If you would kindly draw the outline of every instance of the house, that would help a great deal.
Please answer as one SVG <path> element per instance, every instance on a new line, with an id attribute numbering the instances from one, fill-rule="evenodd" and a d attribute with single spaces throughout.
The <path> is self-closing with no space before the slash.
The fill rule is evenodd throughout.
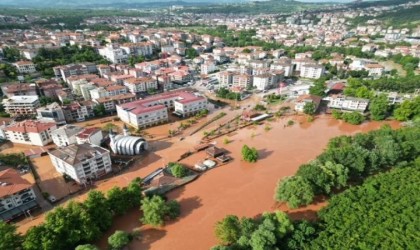
<path id="1" fill-rule="evenodd" d="M 332 95 L 330 96 L 325 98 L 325 100 L 329 101 L 328 106 L 329 108 L 353 111 L 363 112 L 366 110 L 369 103 L 368 99 L 349 97 L 342 95 Z"/>
<path id="2" fill-rule="evenodd" d="M 24 74 L 28 74 L 35 73 L 36 71 L 35 64 L 33 62 L 29 61 L 19 61 L 13 64 L 17 69 L 19 73 Z"/>
<path id="3" fill-rule="evenodd" d="M 15 123 L 10 125 L 4 129 L 7 139 L 14 143 L 19 143 L 39 146 L 43 146 L 48 144 L 48 143 L 52 142 L 51 132 L 57 128 L 56 124 L 52 122 L 43 122 L 31 120 L 27 120 Z"/>
<path id="4" fill-rule="evenodd" d="M 76 135 L 77 135 L 84 129 L 78 126 L 69 124 L 64 126 L 63 126 L 51 132 L 51 137 L 54 143 L 55 144 L 59 147 L 64 147 L 76 143 Z"/>
<path id="5" fill-rule="evenodd" d="M 143 77 L 141 78 L 131 78 L 124 81 L 124 85 L 128 88 L 129 92 L 134 94 L 143 92 L 147 92 L 149 90 L 154 90 L 158 89 L 157 83 L 156 79 L 149 77 Z"/>
<path id="6" fill-rule="evenodd" d="M 58 98 L 58 94 L 63 88 L 63 86 L 56 81 L 54 80 L 47 80 L 43 79 L 45 80 L 40 80 L 36 81 L 36 84 L 39 90 L 41 96 L 44 96 L 56 99 Z"/>
<path id="7" fill-rule="evenodd" d="M 31 184 L 26 179 L 22 178 L 18 172 L 11 168 L 5 169 L 7 170 L 0 171 L 0 219 L 7 221 L 26 213 L 32 209 L 38 207 L 36 200 L 36 196 Z"/>
<path id="8" fill-rule="evenodd" d="M 63 81 L 67 82 L 67 78 L 71 76 L 77 76 L 82 75 L 93 74 L 97 73 L 97 68 L 95 64 L 91 63 L 81 63 L 79 64 L 71 64 L 62 66 L 58 66 L 53 68 L 54 72 L 56 78 L 62 78 Z"/>
<path id="9" fill-rule="evenodd" d="M 112 171 L 111 163 L 110 152 L 104 148 L 86 143 L 82 144 L 73 144 L 65 147 L 59 148 L 49 152 L 50 159 L 56 170 L 60 173 L 70 176 L 72 179 L 81 184 L 86 184 L 93 180 L 101 177 Z"/>
<path id="10" fill-rule="evenodd" d="M 36 114 L 36 109 L 41 106 L 38 97 L 39 96 L 12 96 L 7 99 L 3 99 L 3 105 L 6 113 L 10 114 L 13 117 L 17 116 L 34 115 Z"/>
<path id="11" fill-rule="evenodd" d="M 202 64 L 201 63 L 200 69 L 201 67 L 201 74 L 209 74 L 215 72 L 217 69 L 216 65 L 214 61 L 215 60 L 209 60 L 207 61 Z"/>
<path id="12" fill-rule="evenodd" d="M 67 123 L 84 121 L 86 119 L 94 116 L 93 109 L 93 105 L 85 105 L 81 102 L 73 102 L 69 104 L 62 106 L 62 107 L 65 117 Z"/>
<path id="13" fill-rule="evenodd" d="M 102 97 L 94 100 L 93 102 L 97 104 L 101 104 L 104 105 L 106 111 L 108 112 L 112 112 L 116 110 L 116 105 L 120 105 L 126 103 L 136 100 L 136 95 L 131 93 L 127 93 L 125 94 L 121 94 L 113 96 Z"/>
<path id="14" fill-rule="evenodd" d="M 96 127 L 91 127 L 89 128 L 85 128 L 80 131 L 76 136 L 76 140 L 77 144 L 81 144 L 88 143 L 93 145 L 100 146 L 101 143 L 103 139 L 103 135 L 102 130 Z"/>
<path id="15" fill-rule="evenodd" d="M 383 66 L 379 64 L 375 63 L 376 64 L 366 64 L 364 68 L 369 72 L 368 76 L 378 77 L 382 76 L 384 72 L 384 66 Z"/>
<path id="16" fill-rule="evenodd" d="M 67 123 L 66 122 L 64 112 L 62 108 L 57 102 L 53 102 L 53 103 L 46 105 L 48 106 L 38 108 L 36 111 L 37 113 L 37 119 L 44 121 L 53 122 L 54 122 L 58 125 L 62 125 Z"/>
<path id="17" fill-rule="evenodd" d="M 305 94 L 307 95 L 302 95 L 298 97 L 295 101 L 295 108 L 294 106 L 295 111 L 300 112 L 304 112 L 304 108 L 307 103 L 314 103 L 315 105 L 315 111 L 317 110 L 321 102 L 321 97 L 315 95 Z"/>

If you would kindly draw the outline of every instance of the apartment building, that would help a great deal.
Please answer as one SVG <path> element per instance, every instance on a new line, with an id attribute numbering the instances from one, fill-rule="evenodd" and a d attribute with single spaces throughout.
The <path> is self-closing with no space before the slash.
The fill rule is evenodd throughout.
<path id="1" fill-rule="evenodd" d="M 25 179 L 21 177 L 19 173 L 15 169 L 9 168 L 0 172 L 0 219 L 7 221 L 26 213 L 32 209 L 38 207 L 36 200 L 36 196 L 31 183 Z"/>
<path id="2" fill-rule="evenodd" d="M 300 77 L 314 79 L 319 79 L 324 73 L 325 69 L 323 65 L 315 64 L 304 64 L 306 65 L 302 65 L 300 71 Z"/>
<path id="3" fill-rule="evenodd" d="M 315 110 L 317 110 L 321 102 L 322 98 L 318 96 L 306 94 L 307 95 L 302 95 L 298 97 L 295 101 L 295 108 L 294 106 L 295 111 L 299 112 L 303 112 L 304 110 L 305 105 L 308 103 L 314 103 L 315 105 Z"/>
<path id="4" fill-rule="evenodd" d="M 70 123 L 73 122 L 78 122 L 83 121 L 88 118 L 94 116 L 94 114 L 93 110 L 94 104 L 90 103 L 90 102 L 85 105 L 84 102 L 73 102 L 69 104 L 62 106 L 66 121 L 66 122 Z"/>
<path id="5" fill-rule="evenodd" d="M 118 64 L 125 63 L 128 61 L 129 55 L 125 50 L 121 48 L 114 44 L 110 44 L 102 48 L 98 49 L 99 54 L 108 60 L 115 64 Z"/>
<path id="6" fill-rule="evenodd" d="M 10 114 L 13 117 L 27 115 L 35 115 L 36 113 L 36 109 L 41 106 L 38 97 L 39 96 L 11 96 L 11 97 L 7 99 L 3 99 L 3 101 L 2 102 L 6 113 Z"/>
<path id="7" fill-rule="evenodd" d="M 375 63 L 376 64 L 369 64 L 365 65 L 365 69 L 369 72 L 368 76 L 378 77 L 382 76 L 384 72 L 385 67 L 379 64 Z"/>
<path id="8" fill-rule="evenodd" d="M 201 63 L 200 69 L 201 67 L 201 74 L 209 74 L 215 72 L 217 70 L 216 63 L 215 64 L 214 60 L 209 60 L 205 61 L 202 65 Z"/>
<path id="9" fill-rule="evenodd" d="M 233 87 L 239 87 L 245 89 L 253 85 L 253 78 L 251 75 L 243 74 L 234 74 L 232 80 Z"/>
<path id="10" fill-rule="evenodd" d="M 71 125 L 70 124 L 63 126 L 51 132 L 51 137 L 53 142 L 59 147 L 64 147 L 69 145 L 74 144 L 77 142 L 76 137 L 82 130 L 83 132 L 83 128 L 75 125 Z"/>
<path id="11" fill-rule="evenodd" d="M 113 96 L 109 96 L 103 97 L 96 99 L 93 100 L 94 103 L 104 105 L 106 111 L 108 112 L 112 112 L 116 110 L 116 105 L 120 105 L 126 103 L 131 102 L 136 100 L 136 95 L 132 93 L 124 93 L 126 94 L 121 94 Z"/>
<path id="12" fill-rule="evenodd" d="M 13 64 L 17 69 L 19 73 L 24 74 L 28 74 L 35 73 L 36 71 L 35 64 L 33 62 L 29 61 L 19 61 Z"/>
<path id="13" fill-rule="evenodd" d="M 367 108 L 369 101 L 368 99 L 359 98 L 349 97 L 341 95 L 333 95 L 326 98 L 324 99 L 329 101 L 328 106 L 329 108 L 346 110 L 364 112 Z"/>
<path id="14" fill-rule="evenodd" d="M 138 43 L 129 43 L 123 44 L 120 48 L 122 49 L 128 54 L 132 56 L 148 56 L 153 54 L 153 44 L 150 42 L 140 42 Z"/>
<path id="15" fill-rule="evenodd" d="M 66 124 L 65 116 L 62 107 L 56 102 L 55 102 L 43 107 L 41 107 L 36 110 L 37 114 L 37 119 L 42 121 L 49 122 L 54 122 L 58 125 L 61 125 Z"/>
<path id="16" fill-rule="evenodd" d="M 158 89 L 157 80 L 151 77 L 143 77 L 141 78 L 131 78 L 124 81 L 124 85 L 127 87 L 129 92 L 134 94 L 143 92 L 147 92 L 149 90 L 153 90 Z"/>
<path id="17" fill-rule="evenodd" d="M 53 68 L 55 75 L 58 78 L 62 78 L 63 81 L 67 82 L 67 78 L 71 76 L 85 75 L 90 74 L 94 74 L 98 72 L 96 65 L 92 63 L 82 63 L 78 64 L 71 64 L 62 66 L 58 66 Z"/>
<path id="18" fill-rule="evenodd" d="M 81 184 L 85 184 L 93 180 L 101 177 L 112 171 L 110 153 L 109 151 L 101 147 L 86 143 L 84 144 L 73 144 L 65 147 L 59 148 L 49 152 L 49 155 L 52 163 L 58 172 L 69 176 L 77 182 Z"/>
<path id="19" fill-rule="evenodd" d="M 219 86 L 224 87 L 228 87 L 233 84 L 233 73 L 228 71 L 222 71 L 217 74 L 217 77 L 219 82 Z"/>
<path id="20" fill-rule="evenodd" d="M 10 97 L 15 96 L 35 96 L 37 95 L 36 86 L 35 84 L 25 83 L 14 83 L 10 84 L 3 84 L 1 87 L 3 94 L 10 98 Z"/>
<path id="21" fill-rule="evenodd" d="M 122 121 L 136 128 L 151 126 L 168 121 L 168 109 L 173 110 L 178 116 L 187 116 L 199 112 L 199 111 L 207 108 L 207 99 L 190 92 L 178 91 L 173 92 L 169 92 L 143 99 L 121 105 L 116 106 L 118 116 Z"/>
<path id="22" fill-rule="evenodd" d="M 56 124 L 52 122 L 43 122 L 31 120 L 27 120 L 15 123 L 10 125 L 4 129 L 5 134 L 7 139 L 14 143 L 28 144 L 31 145 L 42 146 L 46 145 L 52 141 L 51 132 L 57 128 Z"/>

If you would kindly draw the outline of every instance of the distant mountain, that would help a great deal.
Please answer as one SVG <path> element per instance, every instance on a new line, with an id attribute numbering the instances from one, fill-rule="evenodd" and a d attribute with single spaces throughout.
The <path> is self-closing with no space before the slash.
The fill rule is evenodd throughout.
<path id="1" fill-rule="evenodd" d="M 215 3 L 211 0 L 188 0 L 182 1 L 160 0 L 1 0 L 0 5 L 7 6 L 18 6 L 23 7 L 27 6 L 36 7 L 72 7 L 95 6 L 103 6 L 105 5 L 118 7 L 118 5 L 137 5 L 135 4 L 144 5 L 154 5 L 158 3 L 171 3 L 175 4 L 177 3 L 184 4 L 188 4 L 195 3 L 193 4 L 208 3 Z M 217 3 L 227 3 L 242 2 L 246 2 L 249 0 L 217 0 Z"/>

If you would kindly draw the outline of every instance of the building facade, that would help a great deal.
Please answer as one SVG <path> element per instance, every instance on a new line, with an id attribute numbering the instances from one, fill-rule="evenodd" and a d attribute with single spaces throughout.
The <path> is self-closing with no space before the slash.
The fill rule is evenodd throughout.
<path id="1" fill-rule="evenodd" d="M 7 139 L 14 143 L 28 144 L 31 145 L 42 146 L 46 145 L 51 142 L 52 142 L 51 133 L 53 130 L 57 129 L 56 123 L 47 122 L 43 122 L 30 120 L 26 120 L 21 122 L 15 123 L 10 125 L 4 129 Z"/>

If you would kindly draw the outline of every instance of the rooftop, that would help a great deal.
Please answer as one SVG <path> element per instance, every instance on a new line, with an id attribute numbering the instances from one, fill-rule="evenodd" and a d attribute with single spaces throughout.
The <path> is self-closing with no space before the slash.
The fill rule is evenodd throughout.
<path id="1" fill-rule="evenodd" d="M 39 133 L 48 130 L 48 129 L 56 126 L 56 123 L 50 122 L 43 122 L 31 120 L 26 120 L 21 122 L 15 123 L 9 126 L 4 130 L 9 131 L 11 131 L 23 133 Z"/>
<path id="2" fill-rule="evenodd" d="M 32 187 L 32 184 L 27 181 L 28 180 L 23 179 L 17 171 L 11 168 L 10 168 L 3 171 L 0 171 L 0 198 L 8 196 L 21 191 Z"/>
<path id="3" fill-rule="evenodd" d="M 55 150 L 49 152 L 49 154 L 54 156 L 60 159 L 73 166 L 78 164 L 85 160 L 85 159 L 89 159 L 95 157 L 95 155 L 100 154 L 100 155 L 104 154 L 108 152 L 107 150 L 101 147 L 92 145 L 87 143 L 83 144 L 74 144 L 64 147 L 55 149 Z"/>

